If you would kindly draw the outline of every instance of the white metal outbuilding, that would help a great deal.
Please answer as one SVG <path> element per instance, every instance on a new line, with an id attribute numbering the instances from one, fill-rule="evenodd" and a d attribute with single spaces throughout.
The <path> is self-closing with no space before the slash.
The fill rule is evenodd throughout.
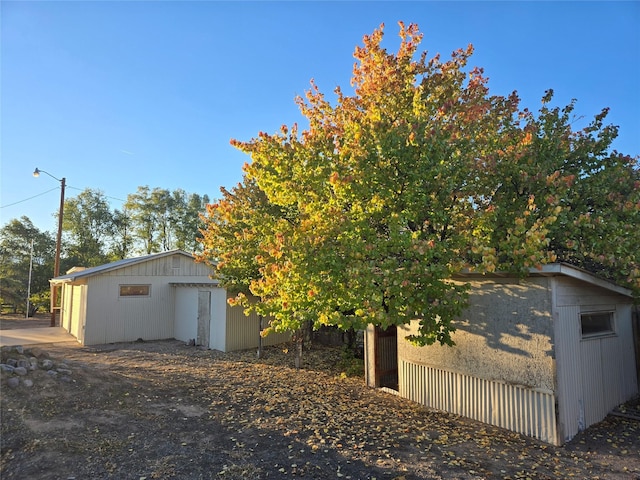
<path id="1" fill-rule="evenodd" d="M 417 330 L 417 323 L 383 332 L 370 326 L 366 333 L 365 358 L 368 386 L 395 389 L 399 395 L 430 407 L 464 416 L 531 436 L 545 442 L 558 445 L 570 440 L 580 431 L 601 420 L 614 408 L 638 394 L 638 380 L 634 348 L 631 291 L 566 264 L 551 264 L 523 279 L 501 274 L 467 275 L 454 280 L 471 284 L 469 307 L 455 322 L 454 347 L 436 346 L 414 347 L 403 338 Z"/>
<path id="2" fill-rule="evenodd" d="M 213 272 L 207 265 L 196 262 L 190 253 L 174 250 L 135 258 L 126 259 L 95 267 L 83 269 L 74 268 L 64 275 L 52 279 L 51 283 L 62 287 L 60 314 L 60 325 L 76 337 L 81 344 L 91 345 L 142 340 L 176 339 L 223 351 L 229 351 L 258 347 L 260 323 L 258 315 L 245 316 L 241 307 L 228 306 L 226 290 L 210 277 Z M 288 340 L 290 336 L 283 334 L 273 334 L 263 339 L 263 345 L 272 345 Z"/>

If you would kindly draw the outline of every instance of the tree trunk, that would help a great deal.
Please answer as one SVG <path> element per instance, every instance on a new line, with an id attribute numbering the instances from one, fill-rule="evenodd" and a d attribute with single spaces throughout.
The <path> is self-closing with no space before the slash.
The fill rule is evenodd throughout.
<path id="1" fill-rule="evenodd" d="M 296 369 L 300 369 L 302 365 L 303 346 L 304 340 L 304 334 L 303 330 L 298 330 L 294 335 L 295 348 L 296 352 L 294 363 Z"/>

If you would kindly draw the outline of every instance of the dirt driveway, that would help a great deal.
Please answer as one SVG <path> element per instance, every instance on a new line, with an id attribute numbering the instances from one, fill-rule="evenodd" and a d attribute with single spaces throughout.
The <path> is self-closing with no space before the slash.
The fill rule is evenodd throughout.
<path id="1" fill-rule="evenodd" d="M 451 415 L 425 409 L 409 401 L 365 387 L 363 378 L 343 375 L 348 366 L 339 348 L 317 348 L 307 351 L 302 369 L 294 370 L 292 352 L 272 346 L 259 361 L 253 351 L 227 354 L 190 347 L 176 341 L 113 344 L 95 349 L 72 344 L 47 345 L 22 353 L 2 351 L 2 359 L 37 357 L 39 366 L 23 377 L 34 384 L 8 387 L 9 374 L 2 374 L 1 478 L 28 479 L 268 479 L 306 478 L 315 479 L 524 479 L 529 478 L 640 479 L 640 421 L 614 416 L 578 435 L 571 443 L 563 447 L 549 446 L 516 434 Z"/>

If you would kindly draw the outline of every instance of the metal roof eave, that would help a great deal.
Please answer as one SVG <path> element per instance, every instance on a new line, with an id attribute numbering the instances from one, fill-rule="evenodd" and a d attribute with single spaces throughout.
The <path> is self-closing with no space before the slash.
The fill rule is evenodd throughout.
<path id="1" fill-rule="evenodd" d="M 592 285 L 600 287 L 627 297 L 632 297 L 633 295 L 631 290 L 599 277 L 585 270 L 566 263 L 554 263 L 542 265 L 540 268 L 531 268 L 528 275 L 535 276 L 556 276 L 561 275 L 576 279 Z M 455 277 L 459 277 L 466 278 L 470 277 L 483 278 L 503 278 L 514 277 L 516 274 L 509 272 L 498 272 L 484 273 L 469 271 L 465 271 L 455 275 Z"/>
<path id="2" fill-rule="evenodd" d="M 72 282 L 80 279 L 108 272 L 129 266 L 164 257 L 176 254 L 180 254 L 194 260 L 193 255 L 185 251 L 177 249 L 133 258 L 124 259 L 94 267 L 88 268 L 56 277 L 49 280 L 50 284 L 59 284 Z"/>

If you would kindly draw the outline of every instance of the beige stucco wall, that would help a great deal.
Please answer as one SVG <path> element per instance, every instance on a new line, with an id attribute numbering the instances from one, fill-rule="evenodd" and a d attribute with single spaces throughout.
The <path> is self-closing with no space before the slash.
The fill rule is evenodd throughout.
<path id="1" fill-rule="evenodd" d="M 398 358 L 407 361 L 467 374 L 489 380 L 496 380 L 535 388 L 554 389 L 553 325 L 552 320 L 550 282 L 548 278 L 529 278 L 523 280 L 513 279 L 496 280 L 478 279 L 468 280 L 471 285 L 469 302 L 470 306 L 455 323 L 457 330 L 453 335 L 454 347 L 435 345 L 424 347 L 415 347 L 403 338 L 417 330 L 417 322 L 398 329 Z"/>

